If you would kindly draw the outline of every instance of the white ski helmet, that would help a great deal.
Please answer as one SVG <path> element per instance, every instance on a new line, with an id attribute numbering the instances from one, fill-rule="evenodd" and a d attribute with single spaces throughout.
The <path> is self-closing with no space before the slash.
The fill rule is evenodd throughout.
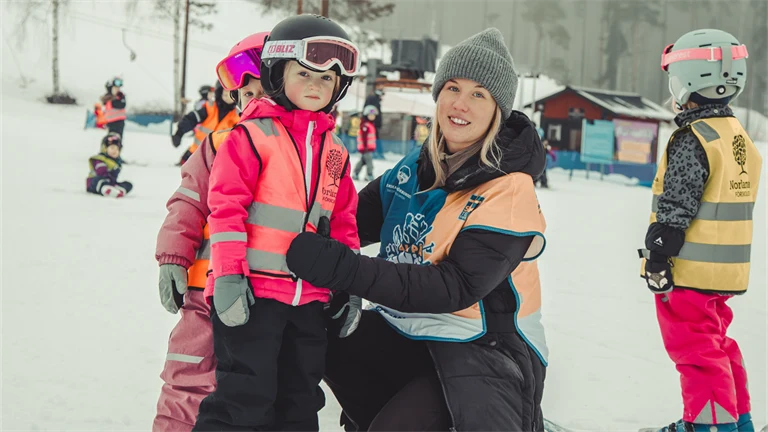
<path id="1" fill-rule="evenodd" d="M 364 116 L 372 115 L 376 116 L 380 115 L 378 110 L 375 106 L 371 105 L 366 105 L 368 106 L 365 106 L 362 112 Z"/>
<path id="2" fill-rule="evenodd" d="M 661 68 L 669 74 L 669 90 L 675 102 L 681 106 L 690 100 L 699 104 L 712 103 L 727 103 L 738 96 L 744 89 L 747 77 L 746 59 L 748 55 L 746 46 L 739 43 L 737 39 L 727 32 L 715 29 L 701 29 L 684 34 L 674 43 L 664 49 L 661 59 Z"/>

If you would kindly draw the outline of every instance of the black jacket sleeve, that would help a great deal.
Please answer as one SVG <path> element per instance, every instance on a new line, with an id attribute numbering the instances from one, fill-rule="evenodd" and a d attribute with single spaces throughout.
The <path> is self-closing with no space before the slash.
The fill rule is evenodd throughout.
<path id="1" fill-rule="evenodd" d="M 360 256 L 357 270 L 348 292 L 366 299 L 403 312 L 432 313 L 450 313 L 470 307 L 494 290 L 519 265 L 532 241 L 534 236 L 518 237 L 478 229 L 461 232 L 455 240 L 446 259 L 435 265 L 397 264 L 382 259 Z"/>
<path id="2" fill-rule="evenodd" d="M 176 135 L 180 136 L 185 134 L 191 131 L 200 123 L 206 120 L 207 116 L 207 110 L 204 106 L 199 109 L 195 111 L 191 111 L 184 116 L 178 123 L 177 128 Z"/>
<path id="3" fill-rule="evenodd" d="M 383 210 L 380 194 L 380 185 L 382 177 L 381 176 L 371 182 L 369 182 L 359 194 L 357 213 L 357 223 L 361 247 L 363 247 L 380 242 L 380 231 L 384 221 Z"/>

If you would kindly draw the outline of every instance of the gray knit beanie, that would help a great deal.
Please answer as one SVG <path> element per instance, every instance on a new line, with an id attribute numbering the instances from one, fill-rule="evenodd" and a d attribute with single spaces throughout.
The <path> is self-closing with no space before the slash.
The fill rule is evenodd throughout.
<path id="1" fill-rule="evenodd" d="M 503 120 L 507 119 L 511 114 L 518 84 L 518 80 L 512 57 L 504 42 L 502 33 L 497 28 L 489 28 L 463 41 L 449 50 L 442 58 L 437 69 L 432 89 L 433 98 L 436 102 L 439 94 L 447 80 L 458 78 L 464 78 L 477 82 L 487 89 L 496 101 L 502 113 Z"/>

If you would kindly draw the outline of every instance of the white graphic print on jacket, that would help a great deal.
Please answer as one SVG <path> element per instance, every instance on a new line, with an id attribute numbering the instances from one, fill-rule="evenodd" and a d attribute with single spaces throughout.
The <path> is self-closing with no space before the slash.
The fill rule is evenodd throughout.
<path id="1" fill-rule="evenodd" d="M 398 225 L 393 229 L 392 242 L 386 246 L 387 260 L 395 263 L 416 264 L 422 265 L 430 263 L 424 260 L 424 253 L 432 253 L 434 246 L 434 241 L 425 246 L 426 237 L 432 230 L 432 226 L 427 223 L 423 214 L 418 213 L 414 214 L 409 212 L 406 216 L 403 226 Z"/>

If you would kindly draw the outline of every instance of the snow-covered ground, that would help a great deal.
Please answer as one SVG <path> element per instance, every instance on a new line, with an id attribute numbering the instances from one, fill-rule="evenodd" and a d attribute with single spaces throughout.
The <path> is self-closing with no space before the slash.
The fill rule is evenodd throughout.
<path id="1" fill-rule="evenodd" d="M 178 317 L 164 312 L 157 295 L 157 265 L 153 257 L 156 235 L 166 212 L 163 204 L 179 184 L 179 170 L 172 166 L 185 146 L 175 150 L 166 136 L 130 130 L 126 132 L 124 158 L 147 165 L 127 165 L 122 178 L 134 182 L 135 190 L 125 199 L 113 200 L 84 193 L 88 157 L 96 153 L 103 132 L 82 129 L 82 108 L 55 107 L 32 100 L 18 89 L 3 85 L 0 114 L 2 178 L 2 405 L 0 430 L 150 430 L 169 333 Z M 545 416 L 566 426 L 585 431 L 618 431 L 671 422 L 682 415 L 676 370 L 664 351 L 655 320 L 652 295 L 637 276 L 638 266 L 635 249 L 643 243 L 651 196 L 649 189 L 628 186 L 613 180 L 586 179 L 578 172 L 570 182 L 565 171 L 550 172 L 552 189 L 538 192 L 548 223 L 548 249 L 541 259 L 545 322 L 551 353 L 544 400 Z M 754 417 L 759 428 L 768 421 L 766 367 L 766 302 L 767 187 L 762 187 L 755 213 L 751 292 L 730 302 L 736 313 L 730 334 L 740 342 L 750 373 Z M 323 430 L 338 430 L 338 406 L 328 391 L 328 404 L 321 414 Z M 377 176 L 394 162 L 377 161 Z M 760 149 L 768 157 L 765 142 Z"/>

